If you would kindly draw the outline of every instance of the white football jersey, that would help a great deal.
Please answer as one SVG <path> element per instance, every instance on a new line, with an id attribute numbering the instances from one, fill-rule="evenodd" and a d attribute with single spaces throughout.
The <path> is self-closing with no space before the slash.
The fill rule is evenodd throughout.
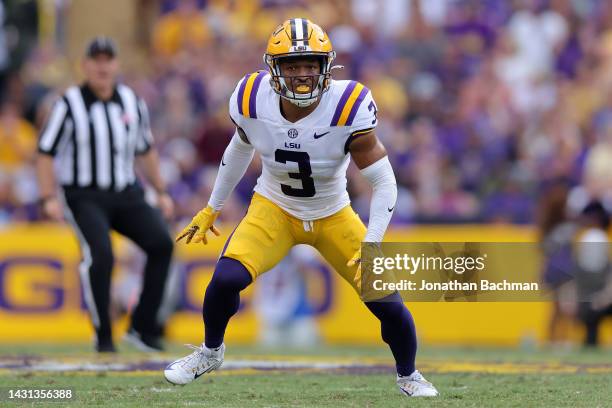
<path id="1" fill-rule="evenodd" d="M 349 162 L 348 147 L 352 140 L 372 130 L 377 124 L 375 103 L 368 88 L 355 81 L 332 81 L 329 89 L 322 96 L 316 109 L 306 117 L 292 123 L 283 117 L 280 110 L 280 96 L 272 89 L 269 72 L 260 71 L 245 76 L 239 83 L 230 99 L 229 105 L 230 115 L 235 124 L 244 131 L 249 142 L 260 155 L 262 162 L 262 173 L 254 190 L 278 205 L 285 211 L 299 219 L 309 221 L 332 215 L 350 203 L 346 187 L 346 173 Z"/>

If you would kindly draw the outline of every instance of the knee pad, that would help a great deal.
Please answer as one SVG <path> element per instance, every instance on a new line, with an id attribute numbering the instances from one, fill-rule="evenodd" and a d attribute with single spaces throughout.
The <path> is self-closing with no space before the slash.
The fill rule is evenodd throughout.
<path id="1" fill-rule="evenodd" d="M 210 285 L 214 285 L 218 289 L 226 291 L 240 291 L 247 287 L 252 281 L 251 275 L 243 264 L 233 258 L 221 257 L 217 263 L 215 269 Z"/>
<path id="2" fill-rule="evenodd" d="M 396 292 L 376 302 L 367 302 L 365 303 L 369 310 L 381 321 L 385 320 L 400 321 L 402 320 L 404 315 L 407 311 L 399 293 Z"/>

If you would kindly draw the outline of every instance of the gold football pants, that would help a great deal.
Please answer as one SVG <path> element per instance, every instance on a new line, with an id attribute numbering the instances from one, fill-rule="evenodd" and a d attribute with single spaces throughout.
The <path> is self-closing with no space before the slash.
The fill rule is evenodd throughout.
<path id="1" fill-rule="evenodd" d="M 346 263 L 359 248 L 366 233 L 366 227 L 350 206 L 345 207 L 333 215 L 313 221 L 302 221 L 284 211 L 276 204 L 256 192 L 249 206 L 247 214 L 240 222 L 226 243 L 222 255 L 240 261 L 247 269 L 254 280 L 260 275 L 272 268 L 282 260 L 293 246 L 300 244 L 312 245 L 342 277 L 357 290 L 354 280 L 357 266 L 348 267 Z"/>

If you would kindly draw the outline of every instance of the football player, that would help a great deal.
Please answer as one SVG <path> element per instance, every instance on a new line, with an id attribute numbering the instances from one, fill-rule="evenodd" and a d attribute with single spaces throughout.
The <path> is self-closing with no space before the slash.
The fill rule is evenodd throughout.
<path id="1" fill-rule="evenodd" d="M 377 107 L 368 88 L 356 81 L 337 81 L 330 78 L 335 54 L 327 34 L 317 25 L 306 19 L 295 18 L 286 21 L 271 34 L 264 57 L 269 72 L 261 71 L 246 75 L 238 84 L 229 101 L 230 115 L 237 129 L 224 154 L 209 202 L 177 237 L 177 241 L 207 244 L 207 232 L 220 235 L 214 224 L 227 198 L 247 169 L 256 150 L 261 155 L 262 171 L 246 215 L 239 223 L 226 242 L 206 291 L 203 307 L 206 340 L 200 347 L 192 346 L 193 353 L 170 364 L 165 370 L 165 378 L 173 384 L 185 384 L 222 365 L 225 349 L 223 338 L 229 319 L 237 312 L 240 300 L 239 292 L 283 259 L 295 244 L 308 244 L 316 248 L 338 273 L 360 293 L 361 242 L 381 242 L 395 207 L 397 192 L 395 177 L 384 147 L 375 135 Z M 366 306 L 381 322 L 382 339 L 389 345 L 396 362 L 398 388 L 407 396 L 436 396 L 439 392 L 414 368 L 417 343 L 413 319 L 396 291 L 377 301 L 365 302 Z M 369 223 L 367 229 L 351 207 L 346 187 L 346 171 L 351 157 L 373 188 Z"/>

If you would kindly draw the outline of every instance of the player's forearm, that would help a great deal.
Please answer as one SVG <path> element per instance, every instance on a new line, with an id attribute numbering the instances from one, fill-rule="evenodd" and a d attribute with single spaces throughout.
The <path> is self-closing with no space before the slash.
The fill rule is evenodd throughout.
<path id="1" fill-rule="evenodd" d="M 221 210 L 225 202 L 240 180 L 244 175 L 254 155 L 254 149 L 251 145 L 243 142 L 236 133 L 230 142 L 223 155 L 210 199 L 208 205 L 217 211 Z"/>
<path id="2" fill-rule="evenodd" d="M 366 177 L 373 187 L 373 192 L 370 207 L 370 215 L 367 232 L 364 241 L 367 242 L 381 242 L 391 219 L 395 207 L 397 196 L 397 189 L 395 177 L 390 163 L 387 156 L 386 156 L 360 171 Z"/>
<path id="3" fill-rule="evenodd" d="M 36 171 L 40 198 L 46 198 L 55 195 L 57 187 L 54 172 L 54 164 L 53 157 L 42 153 L 38 153 L 36 161 Z"/>
<path id="4" fill-rule="evenodd" d="M 164 193 L 166 188 L 165 183 L 161 176 L 159 162 L 159 157 L 157 151 L 153 148 L 146 153 L 138 157 L 138 161 L 141 169 L 149 182 L 156 191 L 158 193 Z"/>

